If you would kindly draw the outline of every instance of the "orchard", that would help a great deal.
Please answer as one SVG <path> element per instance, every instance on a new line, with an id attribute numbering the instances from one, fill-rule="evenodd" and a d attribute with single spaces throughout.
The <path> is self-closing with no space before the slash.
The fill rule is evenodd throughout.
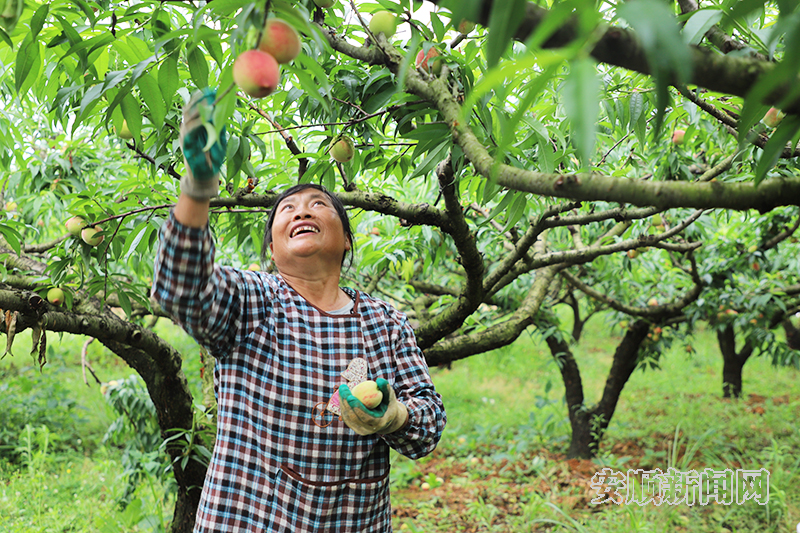
<path id="1" fill-rule="evenodd" d="M 160 449 L 177 485 L 172 532 L 191 532 L 206 463 L 199 425 L 212 425 L 213 395 L 194 397 L 186 362 L 197 354 L 181 353 L 151 326 L 167 317 L 149 298 L 157 233 L 176 201 L 184 168 L 179 139 L 183 107 L 198 89 L 216 90 L 213 111 L 203 118 L 212 145 L 225 127 L 227 156 L 211 218 L 219 263 L 250 271 L 272 267 L 262 243 L 266 217 L 279 192 L 298 182 L 318 182 L 333 191 L 348 208 L 355 228 L 355 258 L 342 283 L 388 299 L 409 316 L 429 366 L 442 368 L 511 344 L 525 334 L 538 338 L 550 353 L 530 353 L 530 359 L 550 358 L 558 364 L 570 429 L 569 458 L 595 457 L 629 378 L 637 369 L 658 367 L 672 346 L 691 348 L 698 327 L 714 331 L 725 366 L 718 391 L 726 397 L 740 398 L 748 359 L 761 355 L 778 365 L 798 366 L 800 341 L 794 316 L 800 309 L 799 247 L 800 205 L 800 7 L 789 1 L 716 2 L 645 0 L 605 3 L 589 1 L 391 0 L 296 0 L 180 2 L 45 1 L 16 2 L 1 23 L 0 190 L 0 303 L 10 359 L 17 339 L 30 335 L 38 370 L 48 372 L 46 341 L 66 332 L 94 340 L 129 365 L 143 380 L 165 445 Z M 600 398 L 588 397 L 576 353 L 584 323 L 600 319 L 618 340 Z"/>

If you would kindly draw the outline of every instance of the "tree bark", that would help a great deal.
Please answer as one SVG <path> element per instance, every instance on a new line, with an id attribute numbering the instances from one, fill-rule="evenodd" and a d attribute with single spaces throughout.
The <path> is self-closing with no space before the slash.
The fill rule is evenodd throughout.
<path id="1" fill-rule="evenodd" d="M 173 466 L 173 474 L 178 486 L 176 503 L 171 528 L 171 533 L 192 533 L 201 490 L 205 479 L 206 467 L 191 454 L 192 447 L 201 443 L 194 427 L 193 398 L 182 370 L 182 359 L 179 353 L 150 330 L 121 319 L 109 308 L 93 298 L 76 300 L 72 311 L 54 307 L 31 291 L 20 289 L 5 289 L 0 284 L 0 308 L 19 312 L 17 334 L 27 327 L 38 325 L 49 331 L 64 332 L 94 337 L 123 360 L 142 377 L 155 408 L 163 439 L 171 438 L 167 451 Z M 184 467 L 182 459 L 189 455 Z"/>
<path id="2" fill-rule="evenodd" d="M 745 342 L 741 350 L 737 352 L 735 345 L 735 331 L 732 325 L 728 324 L 724 329 L 717 331 L 718 342 L 723 359 L 723 398 L 740 398 L 743 390 L 742 378 L 743 368 L 753 351 L 752 344 L 748 341 Z"/>
<path id="3" fill-rule="evenodd" d="M 567 457 L 572 458 L 595 458 L 605 432 L 612 418 L 622 390 L 636 367 L 640 347 L 650 329 L 651 323 L 640 319 L 631 326 L 617 348 L 600 402 L 590 409 L 585 406 L 580 371 L 568 344 L 564 339 L 553 336 L 548 337 L 546 341 L 559 367 L 565 387 L 565 395 L 572 432 Z"/>

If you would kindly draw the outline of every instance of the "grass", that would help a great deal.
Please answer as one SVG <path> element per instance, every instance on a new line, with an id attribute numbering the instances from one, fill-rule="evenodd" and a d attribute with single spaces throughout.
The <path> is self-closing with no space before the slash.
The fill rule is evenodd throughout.
<path id="1" fill-rule="evenodd" d="M 509 347 L 454 363 L 450 369 L 432 368 L 431 374 L 445 402 L 449 422 L 438 449 L 431 455 L 417 462 L 393 456 L 392 489 L 396 531 L 453 532 L 613 531 L 762 532 L 793 531 L 800 520 L 800 431 L 796 422 L 800 404 L 800 372 L 793 368 L 773 368 L 765 358 L 756 358 L 745 365 L 743 400 L 733 401 L 721 399 L 721 359 L 713 333 L 699 332 L 693 342 L 697 353 L 689 356 L 678 346 L 662 360 L 662 370 L 636 371 L 626 387 L 595 461 L 567 461 L 564 456 L 569 434 L 560 376 L 546 347 L 528 335 Z M 79 362 L 83 338 L 64 335 L 61 339 L 49 338 L 48 363 L 41 374 L 27 354 L 24 337 L 15 342 L 14 356 L 0 361 L 0 383 L 5 417 L 16 412 L 15 426 L 0 427 L 0 486 L 0 531 L 17 533 L 75 531 L 164 531 L 173 512 L 169 485 L 156 475 L 145 475 L 125 508 L 119 506 L 126 484 L 123 447 L 102 441 L 115 416 L 96 384 L 84 385 Z M 683 469 L 767 468 L 770 472 L 768 506 L 748 501 L 741 505 L 592 505 L 591 476 L 606 466 L 615 470 L 667 468 L 674 465 Z M 574 349 L 582 374 L 588 403 L 599 399 L 618 336 L 597 318 L 589 323 L 581 343 Z M 196 345 L 178 330 L 161 321 L 158 332 L 187 355 L 185 367 L 193 392 L 200 393 L 199 362 Z M 122 379 L 133 373 L 124 363 L 93 342 L 88 355 L 101 380 Z M 17 425 L 24 418 L 30 426 Z"/>

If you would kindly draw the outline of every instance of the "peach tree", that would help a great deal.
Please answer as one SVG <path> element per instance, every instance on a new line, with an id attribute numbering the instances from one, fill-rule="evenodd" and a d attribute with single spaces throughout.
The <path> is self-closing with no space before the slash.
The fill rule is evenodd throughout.
<path id="1" fill-rule="evenodd" d="M 699 274 L 695 257 L 718 222 L 707 213 L 777 211 L 796 220 L 800 183 L 798 175 L 800 12 L 790 1 L 713 2 L 646 0 L 600 4 L 587 0 L 548 2 L 473 0 L 337 2 L 323 9 L 310 0 L 175 2 L 29 1 L 0 23 L 0 98 L 2 281 L 0 299 L 9 358 L 17 335 L 31 334 L 38 364 L 45 364 L 47 334 L 70 332 L 93 338 L 127 362 L 144 380 L 162 428 L 178 489 L 172 531 L 190 531 L 206 466 L 193 456 L 193 396 L 183 369 L 187 358 L 148 327 L 161 313 L 148 299 L 153 253 L 159 227 L 176 199 L 183 163 L 177 139 L 182 107 L 197 88 L 217 88 L 214 124 L 226 124 L 229 140 L 221 195 L 213 201 L 212 222 L 221 262 L 245 268 L 260 260 L 265 216 L 280 189 L 299 181 L 316 181 L 332 189 L 350 209 L 357 228 L 357 263 L 346 272 L 345 282 L 391 300 L 415 321 L 418 340 L 431 366 L 445 364 L 509 344 L 532 325 L 545 334 L 556 357 L 569 353 L 568 339 L 553 326 L 552 308 L 563 285 L 600 296 L 608 278 L 639 283 L 623 265 L 629 251 L 656 249 L 676 264 L 674 299 L 649 307 L 629 291 L 602 305 L 641 310 L 617 350 L 624 353 L 607 404 L 615 404 L 649 334 L 701 297 L 711 284 Z M 259 44 L 266 19 L 286 20 L 301 35 L 302 53 L 281 67 L 279 86 L 266 98 L 254 98 L 234 84 L 234 61 Z M 396 14 L 397 31 L 389 37 L 369 31 L 371 15 L 379 10 Z M 328 147 L 345 135 L 355 141 L 351 160 L 334 161 Z M 568 400 L 572 414 L 592 411 L 581 392 Z M 590 456 L 598 444 L 581 437 L 570 454 Z M 613 409 L 574 422 L 583 433 L 599 419 L 607 421 Z M 86 239 L 72 234 L 63 223 L 81 216 Z M 56 286 L 65 293 L 62 306 L 46 301 L 47 292 Z M 720 246 L 718 260 L 732 259 L 738 248 Z"/>

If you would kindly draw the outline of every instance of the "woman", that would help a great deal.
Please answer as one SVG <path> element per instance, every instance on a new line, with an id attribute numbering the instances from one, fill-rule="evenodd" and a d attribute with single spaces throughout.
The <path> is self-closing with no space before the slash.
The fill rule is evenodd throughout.
<path id="1" fill-rule="evenodd" d="M 420 458 L 435 449 L 447 419 L 406 317 L 388 304 L 356 290 L 338 287 L 344 256 L 353 248 L 348 216 L 338 199 L 319 185 L 294 186 L 279 197 L 268 220 L 265 238 L 278 274 L 252 272 L 214 265 L 214 245 L 208 227 L 209 199 L 216 194 L 219 169 L 224 159 L 224 133 L 211 151 L 204 151 L 206 131 L 198 117 L 197 105 L 213 105 L 213 93 L 208 92 L 190 101 L 180 135 L 188 170 L 181 182 L 181 195 L 162 231 L 156 262 L 153 295 L 166 311 L 217 358 L 214 381 L 218 404 L 217 440 L 199 504 L 195 532 L 307 532 L 392 531 L 388 483 L 390 447 L 411 458 Z M 351 394 L 349 386 L 367 378 L 379 380 L 385 397 L 379 406 L 370 410 Z"/>

